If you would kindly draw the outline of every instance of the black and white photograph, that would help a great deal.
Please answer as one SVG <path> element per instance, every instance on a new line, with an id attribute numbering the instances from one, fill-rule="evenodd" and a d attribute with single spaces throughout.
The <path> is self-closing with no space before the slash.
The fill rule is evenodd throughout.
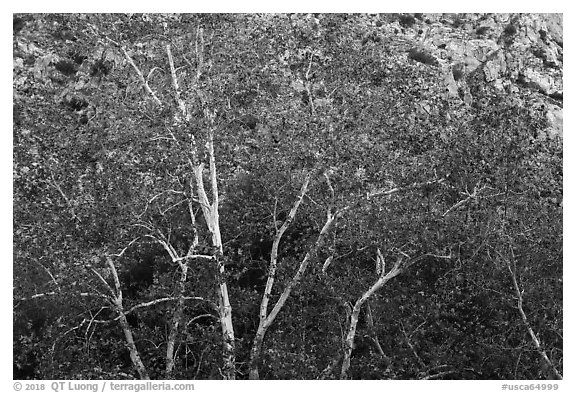
<path id="1" fill-rule="evenodd" d="M 12 124 L 12 376 L 13 380 L 154 381 L 250 380 L 512 381 L 501 390 L 557 390 L 564 374 L 563 245 L 563 13 L 409 13 L 329 12 L 95 13 L 13 13 Z M 513 388 L 524 380 L 542 388 Z"/>

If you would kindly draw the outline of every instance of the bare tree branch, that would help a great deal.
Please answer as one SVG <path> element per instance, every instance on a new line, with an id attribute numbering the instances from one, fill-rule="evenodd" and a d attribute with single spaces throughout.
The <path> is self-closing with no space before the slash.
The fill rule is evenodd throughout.
<path id="1" fill-rule="evenodd" d="M 163 105 L 156 95 L 152 90 L 142 72 L 135 63 L 134 61 L 127 51 L 125 47 L 107 37 L 106 38 L 107 40 L 119 47 L 129 63 L 133 68 L 139 77 L 142 84 L 145 89 L 152 97 L 155 102 L 156 102 L 158 106 L 163 107 Z"/>
<path id="2" fill-rule="evenodd" d="M 483 190 L 487 188 L 487 186 L 486 185 L 480 188 L 479 187 L 479 182 L 474 188 L 473 193 L 467 192 L 464 194 L 468 196 L 466 198 L 458 202 L 448 209 L 442 216 L 443 217 L 447 216 L 450 212 L 457 209 L 472 199 L 476 199 Z"/>
<path id="3" fill-rule="evenodd" d="M 50 183 L 59 193 L 62 196 L 66 203 L 69 208 L 71 214 L 73 218 L 79 222 L 82 222 L 80 218 L 76 215 L 74 207 L 69 199 L 63 191 L 62 189 L 56 180 L 53 173 L 51 171 L 50 175 L 52 180 Z"/>
<path id="4" fill-rule="evenodd" d="M 405 329 L 404 325 L 402 321 L 398 321 L 400 322 L 401 329 L 405 338 L 405 340 L 410 349 L 414 356 L 417 360 L 420 367 L 425 368 L 426 366 L 418 354 L 413 344 L 412 343 L 411 339 L 413 335 L 419 328 L 422 324 L 417 327 L 413 332 L 408 335 Z"/>
<path id="5" fill-rule="evenodd" d="M 521 317 L 523 323 L 530 336 L 535 347 L 543 361 L 552 372 L 556 379 L 563 379 L 563 376 L 553 364 L 549 358 L 545 350 L 542 346 L 537 336 L 531 326 L 525 313 L 523 306 L 523 290 L 521 292 L 516 276 L 515 262 L 513 270 L 512 263 L 509 258 L 505 258 L 497 249 L 496 251 L 505 262 L 511 277 L 517 301 L 516 307 Z M 512 250 L 512 256 L 514 259 L 514 254 Z"/>
<path id="6" fill-rule="evenodd" d="M 51 291 L 53 292 L 48 292 L 37 294 L 27 297 L 20 298 L 15 300 L 19 302 L 32 300 L 50 296 L 69 296 L 74 295 L 84 297 L 94 297 L 103 298 L 108 300 L 109 298 L 108 296 L 101 294 L 89 293 L 83 292 L 75 294 L 68 293 L 64 292 L 57 292 Z"/>
<path id="7" fill-rule="evenodd" d="M 58 290 L 60 290 L 60 286 L 48 268 L 46 267 L 39 261 L 35 259 L 34 261 L 49 275 L 52 281 L 56 286 Z M 43 257 L 39 258 L 42 259 L 42 258 Z"/>
<path id="8" fill-rule="evenodd" d="M 168 57 L 170 67 L 172 83 L 173 88 L 176 102 L 184 119 L 189 121 L 189 115 L 188 117 L 186 106 L 180 95 L 180 90 L 176 73 L 175 67 L 170 44 L 166 44 L 166 50 Z"/>
<path id="9" fill-rule="evenodd" d="M 113 295 L 111 296 L 115 296 L 116 295 L 114 291 L 110 285 L 109 284 L 98 271 L 93 268 L 90 268 L 90 269 L 100 280 L 110 292 Z"/>

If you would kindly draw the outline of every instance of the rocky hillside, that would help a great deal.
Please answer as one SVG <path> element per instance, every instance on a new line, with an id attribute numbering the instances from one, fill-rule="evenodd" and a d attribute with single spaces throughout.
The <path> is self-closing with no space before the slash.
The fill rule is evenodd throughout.
<path id="1" fill-rule="evenodd" d="M 395 36 L 410 59 L 441 68 L 448 95 L 469 105 L 479 105 L 476 99 L 480 91 L 500 90 L 515 95 L 524 100 L 529 97 L 532 104 L 540 104 L 544 106 L 550 122 L 549 134 L 562 136 L 563 78 L 563 21 L 562 14 L 397 14 L 388 16 L 388 23 L 377 22 L 376 26 L 382 30 L 382 36 Z"/>

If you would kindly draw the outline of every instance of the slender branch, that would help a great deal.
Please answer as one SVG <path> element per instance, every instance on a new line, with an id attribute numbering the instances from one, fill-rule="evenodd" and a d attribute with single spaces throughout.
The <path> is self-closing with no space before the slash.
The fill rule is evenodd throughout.
<path id="1" fill-rule="evenodd" d="M 484 187 L 478 188 L 478 183 L 474 188 L 473 192 L 472 193 L 468 192 L 466 193 L 467 197 L 464 199 L 458 202 L 448 209 L 442 216 L 443 217 L 447 216 L 450 212 L 457 209 L 472 199 L 476 199 L 479 195 L 480 192 L 487 188 L 487 186 L 482 186 Z"/>
<path id="2" fill-rule="evenodd" d="M 188 202 L 187 198 L 173 204 L 169 206 L 165 209 L 160 211 L 160 214 L 163 216 L 169 211 L 174 208 L 184 203 Z"/>
<path id="3" fill-rule="evenodd" d="M 370 300 L 366 302 L 367 316 L 367 320 L 371 338 L 373 341 L 378 352 L 383 358 L 388 359 L 388 357 L 385 353 L 380 343 L 377 335 L 375 329 L 374 321 L 372 312 L 370 304 Z"/>
<path id="4" fill-rule="evenodd" d="M 173 262 L 178 262 L 183 260 L 182 258 L 178 256 L 178 253 L 170 243 L 165 237 L 163 234 L 159 233 L 160 238 L 153 235 L 145 235 L 148 237 L 153 239 L 163 247 L 168 253 L 170 257 Z"/>
<path id="5" fill-rule="evenodd" d="M 69 208 L 71 214 L 73 218 L 79 222 L 82 222 L 80 218 L 76 215 L 75 210 L 71 202 L 64 192 L 63 191 L 58 183 L 55 178 L 52 172 L 50 173 L 52 181 L 52 183 L 51 181 L 52 186 L 56 189 L 63 198 Z"/>
<path id="6" fill-rule="evenodd" d="M 199 319 L 209 317 L 218 320 L 218 317 L 217 317 L 212 314 L 203 314 L 195 316 L 186 323 L 186 327 L 190 325 L 192 323 Z"/>
<path id="7" fill-rule="evenodd" d="M 277 215 L 277 211 L 278 197 L 275 197 L 274 206 L 272 214 L 272 217 L 275 230 L 275 234 L 278 234 L 279 228 L 278 229 Z"/>
<path id="8" fill-rule="evenodd" d="M 91 318 L 88 324 L 88 326 L 85 333 L 85 339 L 87 343 L 89 342 L 93 335 L 95 331 L 95 328 L 93 331 L 89 338 L 88 336 L 89 332 L 93 324 L 95 324 L 96 317 L 104 310 L 109 308 L 107 307 L 101 307 L 93 316 L 91 312 L 90 311 L 91 317 Z"/>
<path id="9" fill-rule="evenodd" d="M 180 95 L 180 90 L 177 77 L 172 54 L 170 44 L 166 44 L 166 50 L 168 57 L 170 68 L 171 74 L 172 84 L 174 91 L 175 99 L 177 103 L 181 113 L 184 119 L 189 120 L 189 116 L 187 115 L 187 111 L 186 106 Z"/>
<path id="10" fill-rule="evenodd" d="M 175 350 L 176 342 L 180 335 L 182 318 L 184 313 L 184 303 L 185 301 L 184 296 L 188 270 L 189 267 L 187 261 L 180 264 L 181 273 L 177 291 L 177 299 L 173 314 L 167 345 L 166 356 L 166 378 L 172 377 L 171 376 L 175 366 L 175 358 L 177 354 Z"/>
<path id="11" fill-rule="evenodd" d="M 431 380 L 440 378 L 445 376 L 448 375 L 456 373 L 456 371 L 455 371 L 449 370 L 451 371 L 447 371 L 436 373 L 438 374 L 429 375 L 421 379 L 424 380 Z"/>
<path id="12" fill-rule="evenodd" d="M 116 296 L 117 300 L 121 303 L 122 299 L 122 294 L 120 282 L 118 274 L 115 266 L 113 261 L 111 257 L 107 256 L 106 259 L 108 265 L 110 270 L 113 277 L 114 282 L 116 290 Z"/>
<path id="13" fill-rule="evenodd" d="M 273 242 L 271 253 L 269 269 L 267 281 L 260 308 L 260 326 L 264 325 L 267 315 L 268 304 L 275 278 L 279 245 L 283 235 L 294 219 L 305 194 L 307 192 L 311 177 L 308 173 L 302 185 L 299 193 L 285 221 L 277 232 Z"/>
<path id="14" fill-rule="evenodd" d="M 209 261 L 215 260 L 215 256 L 213 255 L 193 254 L 187 254 L 186 256 L 180 257 L 174 259 L 173 262 L 180 262 L 188 260 L 198 259 L 211 260 Z"/>
<path id="15" fill-rule="evenodd" d="M 379 197 L 392 195 L 401 192 L 416 189 L 427 186 L 435 184 L 440 184 L 444 182 L 443 178 L 425 182 L 415 183 L 405 186 L 388 189 L 383 188 L 374 190 L 366 194 L 366 198 L 369 199 Z M 353 209 L 357 207 L 362 203 L 363 199 L 359 199 L 353 203 L 346 206 L 338 210 L 334 215 L 338 217 L 341 216 L 348 211 Z"/>
<path id="16" fill-rule="evenodd" d="M 37 260 L 34 261 L 43 268 L 45 272 L 49 275 L 52 281 L 56 286 L 58 290 L 60 290 L 60 286 L 53 275 L 52 274 L 47 267 L 46 267 L 41 263 Z M 42 259 L 42 258 L 43 257 L 39 258 Z"/>
<path id="17" fill-rule="evenodd" d="M 153 100 L 157 103 L 158 106 L 163 107 L 163 105 L 156 95 L 152 90 L 142 72 L 135 63 L 134 61 L 125 48 L 125 47 L 114 41 L 106 37 L 108 40 L 118 46 L 126 58 L 129 63 L 133 68 L 139 77 L 142 84 L 148 93 L 152 96 Z"/>
<path id="18" fill-rule="evenodd" d="M 20 298 L 15 300 L 19 302 L 32 300 L 44 297 L 61 295 L 59 296 L 69 296 L 74 294 L 72 294 L 63 292 L 58 292 L 50 291 L 52 292 L 48 292 L 37 294 L 27 297 Z M 89 293 L 84 292 L 75 294 L 74 295 L 84 297 L 96 297 L 100 298 L 109 299 L 108 296 L 101 294 Z"/>
<path id="19" fill-rule="evenodd" d="M 327 270 L 331 264 L 334 259 L 334 257 L 335 256 L 331 255 L 330 256 L 326 258 L 325 262 L 323 264 L 322 269 L 322 273 L 326 275 L 327 274 Z"/>
<path id="20" fill-rule="evenodd" d="M 111 254 L 116 257 L 120 257 L 125 253 L 127 249 L 131 246 L 138 240 L 139 240 L 139 237 L 136 238 L 129 242 L 129 244 L 120 251 L 120 253 L 116 254 Z"/>
<path id="21" fill-rule="evenodd" d="M 128 314 L 140 308 L 142 308 L 152 306 L 157 304 L 166 302 L 171 301 L 178 300 L 178 297 L 167 297 L 165 298 L 155 299 L 155 300 L 147 302 L 141 303 L 132 307 L 125 312 L 125 314 Z M 191 297 L 187 296 L 182 298 L 184 299 L 182 300 L 187 300 L 208 301 L 201 297 Z"/>
<path id="22" fill-rule="evenodd" d="M 540 355 L 542 359 L 550 369 L 553 373 L 556 379 L 563 379 L 563 377 L 557 369 L 552 363 L 541 344 L 540 341 L 533 330 L 530 324 L 523 308 L 523 297 L 522 292 L 519 287 L 516 276 L 515 269 L 513 271 L 510 260 L 507 258 L 503 258 L 506 262 L 507 267 L 512 279 L 513 285 L 515 292 L 517 300 L 517 309 L 521 316 L 522 321 L 526 328 L 536 349 Z M 498 252 L 501 257 L 503 256 Z"/>
<path id="23" fill-rule="evenodd" d="M 417 352 L 411 341 L 411 338 L 414 333 L 419 329 L 417 327 L 409 336 L 407 333 L 405 329 L 404 324 L 400 320 L 401 329 L 405 337 L 406 342 L 413 354 L 417 360 L 419 365 L 423 368 L 427 367 L 420 357 Z"/>
<path id="24" fill-rule="evenodd" d="M 146 81 L 148 81 L 151 77 L 154 72 L 154 71 L 158 70 L 160 71 L 164 71 L 159 67 L 153 67 L 148 74 L 146 78 Z"/>
<path id="25" fill-rule="evenodd" d="M 116 295 L 113 300 L 115 310 L 118 314 L 118 319 L 124 334 L 126 342 L 130 355 L 131 360 L 134 366 L 137 370 L 141 379 L 150 379 L 147 369 L 143 363 L 135 343 L 132 330 L 127 320 L 126 313 L 123 304 L 123 296 L 118 275 L 114 262 L 110 256 L 106 256 L 106 261 L 113 277 L 116 290 Z"/>
<path id="26" fill-rule="evenodd" d="M 272 310 L 266 319 L 265 325 L 268 326 L 273 322 L 281 308 L 282 308 L 294 287 L 299 283 L 306 270 L 308 265 L 312 259 L 317 253 L 322 244 L 332 227 L 336 218 L 334 215 L 330 215 L 325 223 L 316 241 L 309 251 L 306 254 L 300 264 L 298 269 L 292 278 L 288 283 Z"/>
<path id="27" fill-rule="evenodd" d="M 114 291 L 110 285 L 109 284 L 98 271 L 93 268 L 90 268 L 90 269 L 100 280 L 111 293 L 114 297 L 116 295 Z"/>

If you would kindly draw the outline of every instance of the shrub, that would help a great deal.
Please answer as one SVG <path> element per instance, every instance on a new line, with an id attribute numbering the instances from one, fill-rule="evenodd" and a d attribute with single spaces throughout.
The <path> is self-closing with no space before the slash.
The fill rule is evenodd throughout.
<path id="1" fill-rule="evenodd" d="M 476 34 L 480 36 L 482 36 L 486 34 L 487 32 L 491 30 L 492 29 L 488 26 L 481 26 L 476 30 Z"/>
<path id="2" fill-rule="evenodd" d="M 424 64 L 436 66 L 438 65 L 438 60 L 432 55 L 428 53 L 417 48 L 411 48 L 408 55 L 409 58 L 422 63 Z"/>
<path id="3" fill-rule="evenodd" d="M 511 36 L 516 34 L 517 32 L 517 28 L 512 24 L 510 24 L 505 27 L 504 32 L 507 35 Z"/>
<path id="4" fill-rule="evenodd" d="M 414 16 L 410 15 L 400 15 L 399 18 L 399 22 L 401 26 L 406 27 L 411 27 L 415 24 L 416 20 Z"/>

